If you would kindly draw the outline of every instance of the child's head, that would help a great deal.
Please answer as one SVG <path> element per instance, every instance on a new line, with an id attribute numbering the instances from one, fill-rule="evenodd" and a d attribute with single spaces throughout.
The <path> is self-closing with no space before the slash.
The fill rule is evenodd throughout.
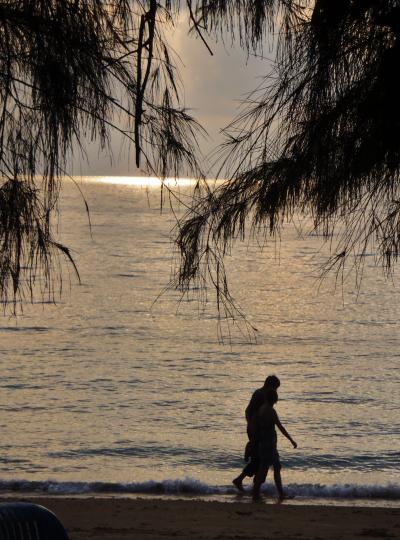
<path id="1" fill-rule="evenodd" d="M 280 382 L 279 378 L 275 375 L 271 375 L 267 377 L 264 384 L 264 388 L 270 388 L 276 390 L 280 387 Z"/>
<path id="2" fill-rule="evenodd" d="M 278 394 L 276 390 L 272 388 L 268 388 L 265 395 L 266 397 L 266 402 L 271 406 L 275 405 L 277 403 L 278 399 Z"/>

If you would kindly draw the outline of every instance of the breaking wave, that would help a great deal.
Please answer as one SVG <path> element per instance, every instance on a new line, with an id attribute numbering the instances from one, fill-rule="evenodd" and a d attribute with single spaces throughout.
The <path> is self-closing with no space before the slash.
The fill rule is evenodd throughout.
<path id="1" fill-rule="evenodd" d="M 62 482 L 49 480 L 45 481 L 10 480 L 0 480 L 0 492 L 40 493 L 49 494 L 100 494 L 110 493 L 121 494 L 190 495 L 194 496 L 227 495 L 236 493 L 235 487 L 227 486 L 210 485 L 190 477 L 181 479 L 159 481 L 151 480 L 143 482 L 122 483 L 104 482 Z M 287 485 L 287 493 L 292 496 L 308 498 L 392 500 L 400 500 L 400 484 L 392 483 L 384 485 L 338 484 L 327 485 L 306 483 L 302 484 L 293 483 Z M 274 493 L 274 487 L 268 484 L 265 488 L 265 493 Z"/>

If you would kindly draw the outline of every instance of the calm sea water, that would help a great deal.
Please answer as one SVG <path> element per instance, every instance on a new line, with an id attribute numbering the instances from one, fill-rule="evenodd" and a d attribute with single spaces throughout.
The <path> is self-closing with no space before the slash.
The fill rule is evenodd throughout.
<path id="1" fill-rule="evenodd" d="M 211 290 L 210 305 L 203 314 L 195 299 L 179 301 L 179 294 L 169 291 L 152 304 L 169 281 L 174 263 L 170 238 L 175 219 L 167 204 L 161 215 L 159 187 L 130 185 L 130 179 L 88 178 L 81 185 L 91 210 L 92 237 L 80 193 L 69 181 L 64 186 L 59 223 L 59 238 L 71 247 L 80 270 L 82 283 L 64 273 L 63 296 L 56 306 L 43 302 L 27 305 L 17 319 L 3 316 L 0 327 L 0 488 L 6 490 L 163 492 L 230 493 L 230 482 L 243 466 L 242 453 L 246 441 L 244 411 L 250 396 L 268 374 L 277 373 L 282 383 L 277 413 L 300 446 L 295 451 L 282 436 L 279 441 L 284 481 L 296 495 L 400 498 L 399 470 L 400 340 L 399 329 L 400 307 L 398 285 L 386 282 L 378 270 L 372 269 L 373 257 L 367 257 L 361 292 L 354 291 L 354 280 L 334 294 L 334 279 L 318 282 L 321 237 L 300 235 L 289 225 L 275 258 L 275 245 L 261 252 L 256 243 L 237 244 L 228 263 L 233 294 L 258 330 L 256 343 L 249 344 L 234 325 L 231 341 L 218 341 L 218 319 Z"/>

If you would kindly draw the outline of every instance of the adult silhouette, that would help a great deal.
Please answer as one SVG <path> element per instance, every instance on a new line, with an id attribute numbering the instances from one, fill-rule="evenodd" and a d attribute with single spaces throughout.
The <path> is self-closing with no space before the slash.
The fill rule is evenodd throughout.
<path id="1" fill-rule="evenodd" d="M 270 375 L 266 378 L 263 386 L 254 391 L 247 407 L 246 406 L 245 415 L 247 423 L 247 428 L 248 442 L 245 449 L 245 459 L 248 463 L 237 477 L 233 479 L 233 483 L 239 491 L 244 491 L 243 480 L 247 477 L 253 477 L 257 473 L 260 464 L 257 449 L 254 438 L 253 421 L 257 412 L 266 403 L 267 397 L 267 391 L 271 389 L 276 391 L 280 386 L 280 379 L 275 375 Z M 275 484 L 280 478 L 280 472 L 281 466 L 278 454 L 273 466 L 274 470 L 274 476 Z"/>

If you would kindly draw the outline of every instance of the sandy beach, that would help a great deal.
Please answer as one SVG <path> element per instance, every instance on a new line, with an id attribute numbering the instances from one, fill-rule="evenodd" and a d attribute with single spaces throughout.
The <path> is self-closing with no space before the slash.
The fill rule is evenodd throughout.
<path id="1" fill-rule="evenodd" d="M 400 508 L 350 507 L 326 506 L 308 506 L 266 503 L 229 503 L 192 500 L 130 499 L 118 498 L 97 498 L 36 497 L 31 500 L 52 510 L 64 524 L 71 540 L 117 540 L 138 539 L 151 540 L 185 538 L 207 540 L 256 539 L 303 540 L 378 539 L 400 539 Z M 1 500 L 18 500 L 2 498 Z"/>

